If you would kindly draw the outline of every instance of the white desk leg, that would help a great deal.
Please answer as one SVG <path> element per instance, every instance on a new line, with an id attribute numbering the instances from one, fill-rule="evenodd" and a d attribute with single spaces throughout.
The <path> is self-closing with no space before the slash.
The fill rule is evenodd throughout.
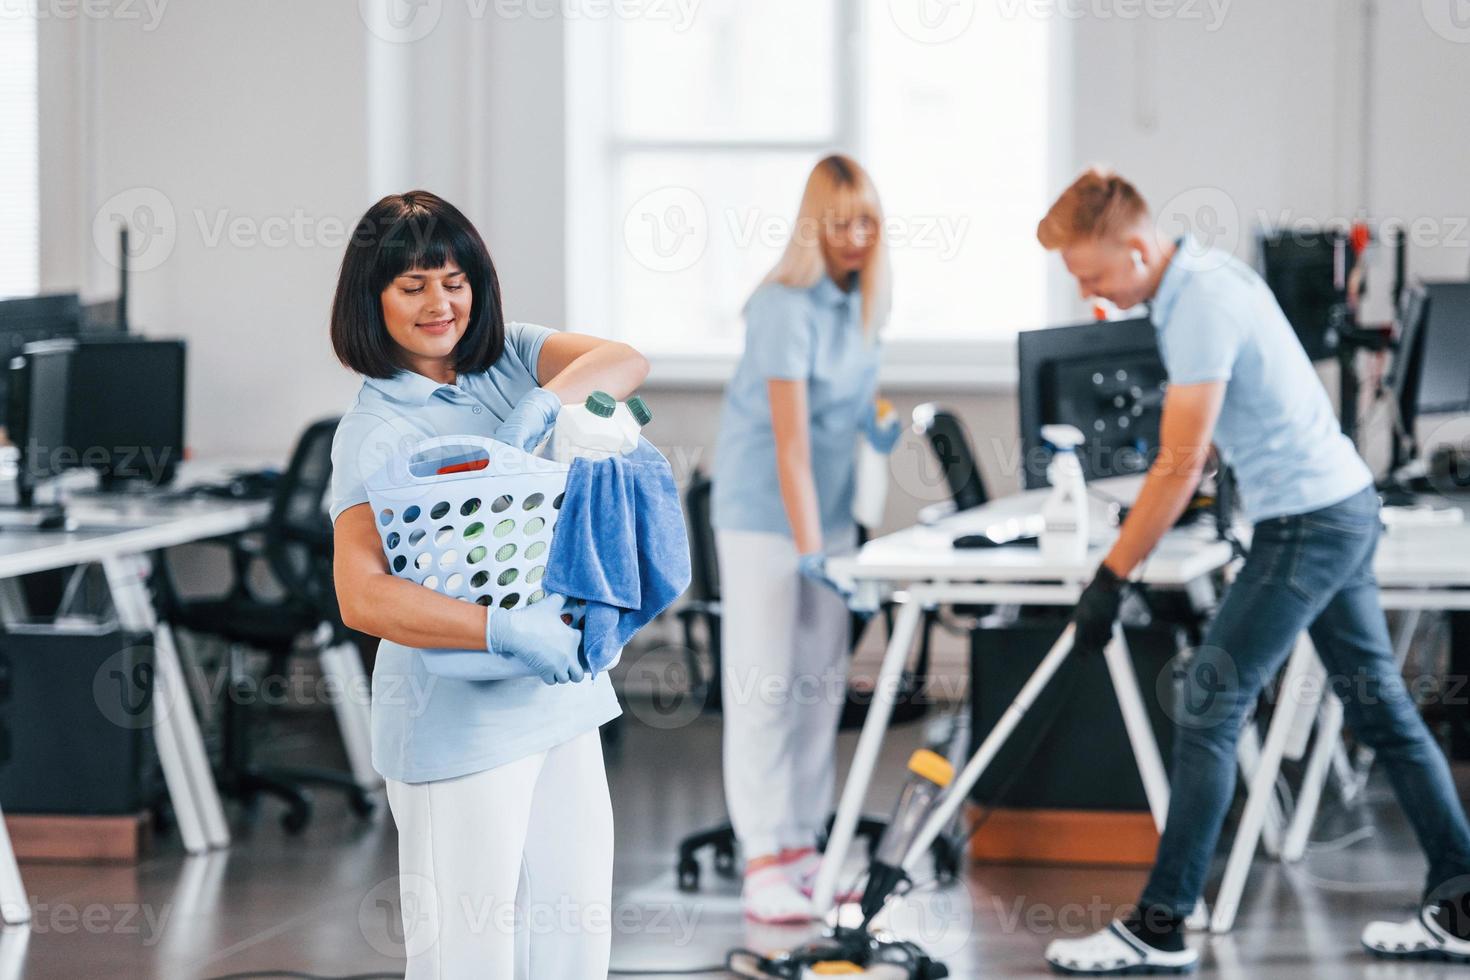
<path id="1" fill-rule="evenodd" d="M 21 980 L 26 973 L 26 954 L 31 933 L 31 929 L 0 930 L 0 980 Z M 35 962 L 30 965 L 35 968 Z"/>
<path id="2" fill-rule="evenodd" d="M 902 671 L 919 625 L 922 603 L 917 596 L 911 594 L 901 603 L 850 770 L 846 779 L 831 833 L 813 887 L 812 905 L 820 917 L 831 908 L 841 870 L 857 824 L 890 717 Z"/>
<path id="3" fill-rule="evenodd" d="M 1293 725 L 1288 735 L 1283 754 L 1284 758 L 1296 761 L 1304 758 L 1319 716 L 1327 690 L 1328 674 L 1319 658 L 1314 657 L 1308 673 L 1301 682 L 1301 692 L 1293 718 Z"/>
<path id="4" fill-rule="evenodd" d="M 30 921 L 31 910 L 6 826 L 0 814 L 0 921 L 7 925 L 19 925 Z"/>
<path id="5" fill-rule="evenodd" d="M 1317 740 L 1313 746 L 1282 852 L 1283 861 L 1294 862 L 1302 859 L 1319 808 L 1322 792 L 1329 775 L 1329 768 L 1334 758 L 1342 749 L 1341 738 L 1344 721 L 1344 708 L 1340 698 L 1328 693 L 1324 698 L 1317 729 Z"/>
<path id="6" fill-rule="evenodd" d="M 187 695 L 184 677 L 170 627 L 158 622 L 146 585 L 149 563 L 145 555 L 126 555 L 106 560 L 102 563 L 121 625 L 129 630 L 153 634 L 155 657 L 154 707 L 161 721 L 154 726 L 155 740 L 185 847 L 191 853 L 201 853 L 210 847 L 227 847 L 231 838 L 210 767 L 203 739 Z"/>
<path id="7" fill-rule="evenodd" d="M 1104 650 L 1104 656 L 1145 792 L 1157 829 L 1163 831 L 1169 805 L 1169 786 L 1166 771 L 1139 688 L 1121 626 L 1114 623 L 1112 640 Z"/>
<path id="8" fill-rule="evenodd" d="M 1277 706 L 1268 731 L 1260 762 L 1250 786 L 1246 804 L 1233 843 L 1211 922 L 1211 931 L 1218 933 L 1228 932 L 1232 928 L 1269 803 L 1272 798 L 1282 759 L 1293 728 L 1304 681 L 1311 676 L 1316 660 L 1315 651 L 1306 635 L 1302 634 L 1298 640 L 1287 667 Z"/>
<path id="9" fill-rule="evenodd" d="M 357 647 L 349 641 L 323 648 L 320 657 L 323 673 L 336 688 L 333 706 L 354 780 L 363 788 L 374 788 L 383 782 L 371 763 L 370 729 L 368 697 L 370 689 Z"/>
<path id="10" fill-rule="evenodd" d="M 1253 717 L 1247 720 L 1242 729 L 1237 756 L 1242 780 L 1248 784 L 1253 777 L 1260 760 L 1260 736 Z M 1280 800 L 1273 792 L 1263 829 L 1263 845 L 1268 854 L 1276 858 L 1281 855 L 1283 829 L 1286 823 Z"/>
<path id="11" fill-rule="evenodd" d="M 22 584 L 18 578 L 0 579 L 0 619 L 6 622 L 14 623 L 21 622 L 27 619 L 29 615 L 28 605 Z"/>

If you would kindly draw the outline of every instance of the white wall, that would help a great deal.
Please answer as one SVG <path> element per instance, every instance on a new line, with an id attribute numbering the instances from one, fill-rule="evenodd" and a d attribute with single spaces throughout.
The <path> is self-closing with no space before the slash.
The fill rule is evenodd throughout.
<path id="1" fill-rule="evenodd" d="M 113 275 L 93 243 L 92 218 L 110 196 L 140 187 L 158 190 L 174 211 L 176 240 L 165 262 L 135 276 L 134 318 L 152 332 L 184 336 L 191 342 L 190 441 L 201 455 L 282 454 L 305 420 L 343 408 L 356 383 L 332 358 L 325 329 L 341 242 L 323 243 L 324 232 L 349 226 L 378 194 L 428 185 L 464 206 L 493 247 L 511 315 L 561 325 L 566 319 L 566 159 L 563 23 L 534 16 L 496 16 L 496 6 L 444 0 L 439 26 L 420 42 L 395 45 L 368 32 L 355 5 L 232 0 L 168 5 L 156 29 L 121 21 L 50 22 L 43 28 L 43 272 L 48 288 L 107 288 Z M 1215 31 L 1208 20 L 1091 18 L 1073 23 L 1071 139 L 1077 166 L 1105 159 L 1135 179 L 1157 206 L 1185 193 L 1184 204 L 1225 202 L 1239 216 L 1233 232 L 1245 251 L 1257 212 L 1325 219 L 1356 214 L 1453 217 L 1466 214 L 1465 174 L 1470 171 L 1470 47 L 1434 35 L 1415 4 L 1379 4 L 1367 58 L 1362 50 L 1362 0 L 1233 0 Z M 936 394 L 965 410 L 993 491 L 1014 487 L 1015 408 L 1009 393 L 976 389 Z M 655 394 L 657 436 L 709 462 L 716 423 L 717 391 L 672 387 Z M 211 221 L 223 214 L 258 229 L 266 220 L 301 218 L 306 230 L 283 247 L 207 241 Z M 1413 253 L 1416 270 L 1463 275 L 1470 266 L 1466 247 L 1452 242 Z M 890 515 L 901 521 L 929 494 L 916 459 Z M 1359 69 L 1369 65 L 1372 127 L 1363 141 Z"/>

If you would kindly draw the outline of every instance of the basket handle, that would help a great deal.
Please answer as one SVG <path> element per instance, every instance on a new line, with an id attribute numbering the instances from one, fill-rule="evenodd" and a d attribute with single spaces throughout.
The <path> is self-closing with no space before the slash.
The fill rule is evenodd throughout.
<path id="1" fill-rule="evenodd" d="M 514 452 L 514 448 L 486 437 L 465 434 L 433 437 L 420 442 L 398 457 L 395 468 L 401 481 L 418 485 L 435 483 L 446 477 L 453 477 L 459 474 L 437 472 L 451 457 L 443 456 L 433 459 L 434 450 L 442 449 L 465 450 L 454 454 L 454 458 L 476 460 L 483 457 L 486 462 L 470 471 L 483 470 L 494 462 L 497 454 L 508 450 Z M 423 469 L 426 462 L 430 466 L 427 472 Z"/>
<path id="2" fill-rule="evenodd" d="M 391 483 L 398 487 L 431 485 L 445 480 L 484 475 L 487 468 L 492 475 L 513 475 L 539 473 L 566 473 L 568 466 L 530 455 L 509 444 L 479 435 L 462 434 L 428 438 L 399 453 L 390 461 Z M 482 467 L 455 467 L 459 472 L 439 473 L 437 465 L 424 472 L 423 463 L 437 461 L 422 459 L 435 450 L 448 448 L 467 450 L 455 463 L 467 458 L 476 461 L 483 457 L 486 461 Z M 443 456 L 436 462 L 441 466 L 451 458 Z"/>

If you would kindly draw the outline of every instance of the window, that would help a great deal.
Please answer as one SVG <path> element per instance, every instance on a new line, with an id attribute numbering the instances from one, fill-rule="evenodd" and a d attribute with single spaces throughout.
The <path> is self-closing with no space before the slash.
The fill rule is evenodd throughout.
<path id="1" fill-rule="evenodd" d="M 0 140 L 0 297 L 32 295 L 39 289 L 39 238 L 37 34 L 35 15 L 18 12 L 0 17 L 0 133 L 5 134 Z"/>
<path id="2" fill-rule="evenodd" d="M 836 148 L 853 153 L 872 173 L 884 201 L 895 275 L 894 313 L 887 334 L 892 347 L 1009 340 L 1016 331 L 1046 322 L 1046 254 L 1033 245 L 1035 223 L 1052 193 L 1052 19 L 1006 15 L 1006 5 L 948 5 L 969 18 L 953 37 L 922 20 L 906 22 L 900 0 L 703 0 L 685 25 L 652 16 L 614 18 L 597 32 L 598 40 L 569 43 L 568 118 L 572 320 L 629 341 L 655 357 L 727 363 L 742 345 L 741 305 L 783 249 L 807 173 L 820 154 Z"/>

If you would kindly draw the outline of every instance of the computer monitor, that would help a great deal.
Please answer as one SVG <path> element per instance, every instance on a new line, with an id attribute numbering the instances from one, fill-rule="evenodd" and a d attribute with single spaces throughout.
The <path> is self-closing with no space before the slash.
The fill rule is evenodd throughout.
<path id="1" fill-rule="evenodd" d="M 11 402 L 17 416 L 22 471 L 32 484 L 70 468 L 96 469 L 105 489 L 115 488 L 125 482 L 169 483 L 184 453 L 185 342 L 122 337 L 75 339 L 29 345 L 13 363 L 11 375 L 15 390 Z"/>
<path id="2" fill-rule="evenodd" d="M 55 294 L 51 295 L 0 300 L 0 365 L 7 365 L 27 344 L 59 338 L 75 337 L 81 329 L 83 320 L 82 308 L 77 294 Z M 7 372 L 0 369 L 0 413 L 5 412 L 9 401 L 6 395 Z M 0 424 L 5 424 L 5 418 L 0 414 Z"/>
<path id="3" fill-rule="evenodd" d="M 1155 329 L 1147 317 L 1021 332 L 1018 337 L 1019 385 L 1023 481 L 1026 488 L 1047 486 L 1046 469 L 1050 456 L 1040 436 L 1042 425 L 1057 423 L 1073 424 L 1085 434 L 1086 442 L 1078 454 L 1087 480 L 1145 472 L 1159 444 L 1159 422 L 1167 376 L 1158 350 Z"/>
<path id="4" fill-rule="evenodd" d="M 1399 336 L 1393 364 L 1386 381 L 1397 405 L 1401 434 L 1395 445 L 1394 467 L 1411 461 L 1415 420 L 1422 414 L 1470 412 L 1470 282 L 1417 282 L 1404 291 L 1399 312 Z"/>
<path id="5" fill-rule="evenodd" d="M 1263 233 L 1258 240 L 1258 262 L 1259 270 L 1310 358 L 1315 361 L 1329 359 L 1337 354 L 1343 335 L 1351 327 L 1347 303 L 1347 277 L 1354 259 L 1347 236 L 1339 232 L 1294 230 L 1280 233 Z"/>
<path id="6" fill-rule="evenodd" d="M 38 483 L 60 474 L 65 468 L 66 419 L 73 341 L 41 341 L 27 345 L 9 363 L 7 372 L 6 409 L 9 437 L 20 453 L 17 463 L 17 503 L 26 509 L 32 505 L 34 489 Z"/>
<path id="7" fill-rule="evenodd" d="M 1420 414 L 1470 412 L 1470 282 L 1434 282 L 1426 284 L 1426 311 L 1420 333 L 1421 350 L 1418 384 L 1418 410 Z"/>

